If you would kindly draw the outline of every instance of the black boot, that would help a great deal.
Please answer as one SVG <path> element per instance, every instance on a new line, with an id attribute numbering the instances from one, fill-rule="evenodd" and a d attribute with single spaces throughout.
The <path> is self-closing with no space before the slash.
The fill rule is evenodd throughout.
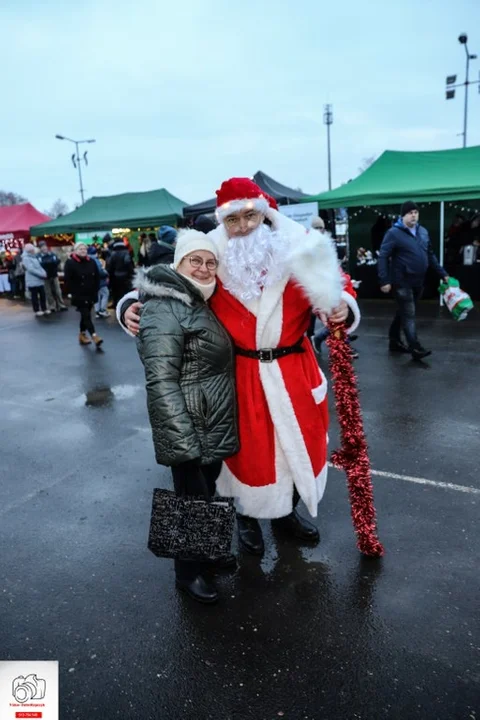
<path id="1" fill-rule="evenodd" d="M 203 571 L 205 567 L 204 563 L 180 559 L 175 561 L 176 587 L 198 602 L 206 604 L 210 604 L 215 603 L 218 599 L 218 594 L 216 589 L 210 581 L 204 576 Z"/>
<path id="2" fill-rule="evenodd" d="M 218 601 L 218 593 L 213 584 L 207 581 L 202 575 L 198 575 L 194 579 L 189 581 L 176 579 L 176 587 L 198 602 L 205 604 L 212 604 Z"/>
<path id="3" fill-rule="evenodd" d="M 416 343 L 410 351 L 413 359 L 418 361 L 423 359 L 431 355 L 432 351 L 424 348 L 420 343 Z"/>
<path id="4" fill-rule="evenodd" d="M 240 546 L 248 552 L 255 555 L 262 555 L 264 551 L 264 543 L 261 528 L 257 520 L 248 516 L 241 515 L 237 513 L 237 523 Z"/>
<path id="5" fill-rule="evenodd" d="M 307 520 L 301 517 L 295 509 L 292 513 L 284 517 L 272 520 L 272 526 L 293 537 L 302 540 L 317 543 L 320 541 L 320 535 L 317 527 Z"/>
<path id="6" fill-rule="evenodd" d="M 389 343 L 389 352 L 404 353 L 409 353 L 410 351 L 408 347 L 400 340 L 390 338 Z"/>

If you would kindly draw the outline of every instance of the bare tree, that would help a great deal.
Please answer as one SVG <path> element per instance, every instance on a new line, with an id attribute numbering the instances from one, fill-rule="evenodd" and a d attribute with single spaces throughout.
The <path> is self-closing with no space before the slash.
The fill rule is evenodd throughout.
<path id="1" fill-rule="evenodd" d="M 364 157 L 362 161 L 360 166 L 358 169 L 359 173 L 362 173 L 370 167 L 376 160 L 377 159 L 375 155 L 367 157 Z"/>
<path id="2" fill-rule="evenodd" d="M 49 215 L 53 220 L 68 213 L 69 209 L 68 205 L 62 200 L 59 198 L 54 202 L 52 206 L 49 210 L 45 211 L 45 214 Z"/>
<path id="3" fill-rule="evenodd" d="M 27 199 L 17 193 L 0 190 L 0 206 L 10 206 L 24 203 L 28 202 Z"/>

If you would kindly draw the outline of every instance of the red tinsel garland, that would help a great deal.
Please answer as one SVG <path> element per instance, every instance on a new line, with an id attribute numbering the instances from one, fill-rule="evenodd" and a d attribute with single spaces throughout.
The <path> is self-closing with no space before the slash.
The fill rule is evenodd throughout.
<path id="1" fill-rule="evenodd" d="M 373 498 L 370 463 L 363 425 L 356 377 L 352 364 L 350 345 L 346 341 L 347 336 L 345 325 L 329 324 L 330 333 L 327 342 L 329 349 L 329 363 L 334 385 L 335 402 L 341 433 L 341 448 L 332 454 L 332 463 L 346 472 L 353 524 L 357 537 L 357 546 L 362 553 L 368 556 L 377 557 L 384 555 L 384 550 L 376 534 L 376 516 Z"/>

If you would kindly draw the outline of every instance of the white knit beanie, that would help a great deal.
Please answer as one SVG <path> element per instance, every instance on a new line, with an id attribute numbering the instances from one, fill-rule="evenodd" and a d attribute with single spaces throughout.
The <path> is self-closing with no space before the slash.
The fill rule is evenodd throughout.
<path id="1" fill-rule="evenodd" d="M 218 251 L 216 245 L 202 232 L 194 230 L 187 230 L 178 234 L 175 249 L 173 266 L 176 270 L 184 257 L 195 251 L 202 250 L 211 252 L 218 261 Z"/>

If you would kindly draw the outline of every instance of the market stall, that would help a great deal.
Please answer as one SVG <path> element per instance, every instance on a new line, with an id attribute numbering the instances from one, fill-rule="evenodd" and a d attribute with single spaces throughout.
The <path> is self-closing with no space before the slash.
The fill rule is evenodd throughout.
<path id="1" fill-rule="evenodd" d="M 50 220 L 50 217 L 38 211 L 34 206 L 29 203 L 24 203 L 20 204 L 0 207 L 0 293 L 11 292 L 6 258 L 11 254 L 13 255 L 22 251 L 25 244 L 30 241 L 30 228 L 32 225 Z"/>
<path id="2" fill-rule="evenodd" d="M 472 296 L 480 300 L 477 267 L 480 262 L 480 253 L 476 253 L 476 258 L 469 267 L 464 266 L 458 255 L 451 257 L 445 253 L 445 241 L 450 239 L 450 228 L 460 214 L 468 224 L 480 210 L 480 147 L 437 151 L 413 152 L 386 151 L 368 169 L 355 179 L 334 190 L 311 197 L 301 201 L 317 201 L 320 209 L 349 208 L 350 271 L 356 278 L 363 275 L 364 289 L 369 286 L 372 293 L 375 266 L 357 265 L 357 252 L 363 248 L 369 249 L 375 260 L 375 253 L 385 232 L 398 216 L 399 205 L 406 200 L 414 200 L 420 207 L 420 221 L 428 230 L 441 263 L 445 260 L 447 270 L 454 276 L 462 274 Z M 429 293 L 435 293 L 436 278 L 430 278 L 428 282 Z"/>
<path id="3" fill-rule="evenodd" d="M 71 244 L 80 239 L 85 242 L 102 241 L 105 235 L 125 237 L 134 249 L 138 249 L 138 235 L 142 232 L 154 231 L 161 225 L 177 226 L 183 215 L 184 202 L 163 188 L 158 190 L 92 198 L 73 212 L 51 221 L 31 227 L 32 236 L 48 238 L 62 233 L 71 233 Z"/>

